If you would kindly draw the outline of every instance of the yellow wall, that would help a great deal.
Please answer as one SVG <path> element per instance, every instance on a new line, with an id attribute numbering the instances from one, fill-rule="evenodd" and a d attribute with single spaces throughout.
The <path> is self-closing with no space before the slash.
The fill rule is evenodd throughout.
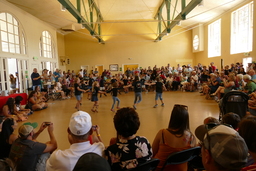
<path id="1" fill-rule="evenodd" d="M 139 64 L 139 67 L 143 67 L 143 68 L 157 64 L 157 66 L 165 66 L 169 63 L 173 66 L 177 66 L 178 63 L 183 64 L 193 63 L 194 54 L 192 52 L 191 42 L 192 40 L 192 30 L 181 33 L 184 29 L 177 27 L 178 31 L 174 29 L 169 36 L 165 36 L 161 42 L 154 42 L 154 38 L 158 37 L 154 34 L 146 34 L 158 31 L 157 30 L 156 23 L 138 23 L 109 23 L 102 26 L 102 35 L 109 35 L 116 34 L 113 36 L 104 36 L 103 39 L 106 40 L 106 44 L 99 44 L 95 38 L 92 38 L 86 30 L 82 30 L 66 35 L 65 36 L 65 52 L 66 56 L 69 56 L 71 64 L 66 69 L 78 69 L 82 65 L 89 65 L 90 70 L 96 65 L 103 65 L 104 69 L 109 69 L 109 64 L 118 64 L 119 68 L 128 64 Z M 134 33 L 139 33 L 139 35 L 130 35 Z M 127 34 L 125 35 L 120 35 L 121 34 Z M 122 69 L 123 73 L 124 69 Z"/>
<path id="2" fill-rule="evenodd" d="M 59 33 L 57 33 L 57 37 L 58 37 L 57 41 L 58 47 L 57 45 L 59 58 L 58 60 L 59 60 L 59 69 L 63 70 L 61 71 L 66 71 L 66 67 L 68 66 L 67 61 L 68 57 L 65 54 L 65 48 L 64 35 L 63 35 Z M 65 61 L 65 64 L 64 62 L 62 66 L 62 63 L 60 61 L 62 59 L 66 60 Z"/>
<path id="3" fill-rule="evenodd" d="M 224 59 L 224 65 L 228 65 L 232 63 L 241 62 L 242 62 L 242 59 L 248 57 L 252 57 L 254 62 L 256 59 L 256 43 L 255 45 L 256 37 L 256 18 L 255 14 L 256 10 L 256 5 L 255 0 L 254 1 L 254 23 L 253 40 L 254 40 L 252 53 L 251 51 L 249 56 L 245 56 L 244 53 L 234 54 L 230 54 L 230 43 L 231 37 L 230 39 L 231 19 L 231 12 L 252 1 L 250 0 L 246 0 L 240 5 L 235 8 L 231 9 L 223 15 L 217 18 L 206 24 L 205 23 L 204 30 L 204 51 L 202 52 L 195 53 L 195 64 L 200 63 L 204 65 L 208 65 L 211 63 L 209 62 L 214 62 L 216 66 L 220 69 L 221 63 L 221 59 Z M 208 58 L 208 25 L 213 22 L 217 20 L 217 19 L 221 18 L 221 56 L 217 57 Z"/>

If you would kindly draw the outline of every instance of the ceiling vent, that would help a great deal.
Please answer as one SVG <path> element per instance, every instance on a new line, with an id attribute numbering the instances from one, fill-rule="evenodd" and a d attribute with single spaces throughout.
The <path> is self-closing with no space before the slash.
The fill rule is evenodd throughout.
<path id="1" fill-rule="evenodd" d="M 68 32 L 72 32 L 75 31 L 75 26 L 72 24 L 61 28 L 61 30 Z"/>

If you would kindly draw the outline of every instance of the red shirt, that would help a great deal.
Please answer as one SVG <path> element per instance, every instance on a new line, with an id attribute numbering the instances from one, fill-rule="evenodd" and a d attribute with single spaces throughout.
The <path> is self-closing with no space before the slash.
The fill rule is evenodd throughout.
<path id="1" fill-rule="evenodd" d="M 241 171 L 256 171 L 256 163 L 255 163 L 251 165 L 243 168 L 242 169 Z"/>

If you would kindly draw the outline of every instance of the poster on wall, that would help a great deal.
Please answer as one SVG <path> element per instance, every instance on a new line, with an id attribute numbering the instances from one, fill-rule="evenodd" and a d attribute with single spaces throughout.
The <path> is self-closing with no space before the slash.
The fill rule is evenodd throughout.
<path id="1" fill-rule="evenodd" d="M 109 70 L 112 71 L 118 71 L 118 64 L 110 64 L 109 66 Z"/>

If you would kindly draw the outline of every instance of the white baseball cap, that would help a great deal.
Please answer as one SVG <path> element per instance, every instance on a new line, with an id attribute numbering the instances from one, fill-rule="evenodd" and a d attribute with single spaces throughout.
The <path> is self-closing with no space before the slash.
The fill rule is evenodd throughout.
<path id="1" fill-rule="evenodd" d="M 73 113 L 70 119 L 69 128 L 72 134 L 77 135 L 77 136 L 84 135 L 90 131 L 92 126 L 91 118 L 89 114 L 86 112 L 82 111 L 78 111 L 74 113 Z"/>

